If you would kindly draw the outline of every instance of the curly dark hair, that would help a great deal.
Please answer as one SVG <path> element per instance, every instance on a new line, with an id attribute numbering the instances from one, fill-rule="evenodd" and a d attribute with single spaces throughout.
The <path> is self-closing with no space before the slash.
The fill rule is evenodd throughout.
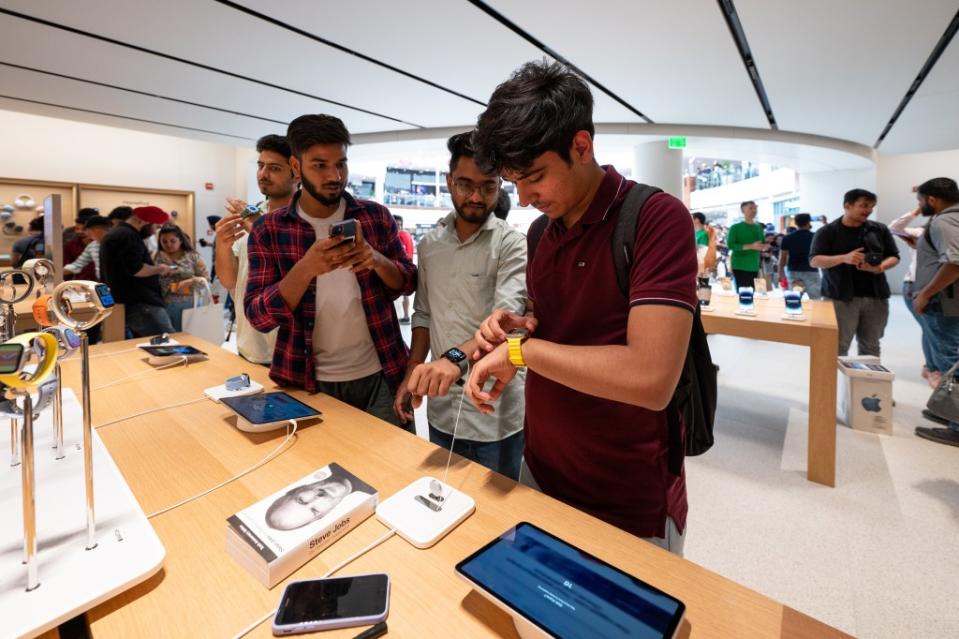
<path id="1" fill-rule="evenodd" d="M 569 68 L 561 63 L 544 61 L 527 62 L 493 92 L 487 108 L 479 117 L 476 130 L 471 138 L 475 153 L 474 160 L 483 173 L 500 174 L 505 170 L 526 171 L 541 154 L 551 151 L 557 153 L 568 165 L 571 161 L 570 150 L 575 133 L 584 130 L 595 136 L 592 118 L 593 98 L 586 82 Z"/>
<path id="2" fill-rule="evenodd" d="M 315 145 L 338 144 L 349 146 L 351 142 L 350 134 L 341 120 L 333 116 L 322 114 L 309 114 L 297 117 L 289 124 L 286 139 L 289 144 L 292 154 L 301 160 L 303 152 Z"/>

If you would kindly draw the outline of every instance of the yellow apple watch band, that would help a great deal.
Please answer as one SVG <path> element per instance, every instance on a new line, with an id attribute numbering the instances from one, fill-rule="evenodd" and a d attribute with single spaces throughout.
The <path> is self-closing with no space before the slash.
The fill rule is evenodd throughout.
<path id="1" fill-rule="evenodd" d="M 509 362 L 518 368 L 526 368 L 526 363 L 522 353 L 522 344 L 528 337 L 528 331 L 524 329 L 515 329 L 507 334 L 506 338 L 508 350 Z"/>
<path id="2" fill-rule="evenodd" d="M 5 342 L 9 344 L 22 344 L 25 354 L 34 349 L 35 340 L 39 340 L 42 353 L 36 369 L 33 373 L 24 374 L 22 364 L 27 360 L 25 356 L 16 371 L 5 375 L 0 375 L 0 383 L 15 389 L 31 389 L 37 387 L 52 373 L 57 359 L 58 349 L 58 343 L 55 335 L 44 333 L 29 332 L 18 335 Z"/>

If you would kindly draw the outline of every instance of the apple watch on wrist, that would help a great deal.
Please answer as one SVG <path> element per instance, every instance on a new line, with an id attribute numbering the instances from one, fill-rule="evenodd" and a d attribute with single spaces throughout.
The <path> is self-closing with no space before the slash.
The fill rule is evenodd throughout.
<path id="1" fill-rule="evenodd" d="M 526 363 L 522 353 L 522 343 L 529 337 L 529 331 L 526 329 L 515 329 L 506 334 L 509 360 L 516 368 L 526 368 Z"/>
<path id="2" fill-rule="evenodd" d="M 457 366 L 460 371 L 460 377 L 466 374 L 468 367 L 468 360 L 466 354 L 460 349 L 456 347 L 453 347 L 444 352 L 442 356 Z"/>

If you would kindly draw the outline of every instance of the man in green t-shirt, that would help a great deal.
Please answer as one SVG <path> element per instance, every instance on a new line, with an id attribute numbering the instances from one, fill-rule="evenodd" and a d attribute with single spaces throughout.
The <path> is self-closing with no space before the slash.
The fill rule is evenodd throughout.
<path id="1" fill-rule="evenodd" d="M 741 205 L 744 221 L 736 223 L 730 227 L 727 237 L 727 245 L 731 251 L 730 266 L 734 276 L 737 290 L 742 287 L 751 287 L 755 278 L 759 277 L 761 252 L 766 249 L 764 226 L 755 222 L 757 207 L 754 201 L 745 201 Z"/>

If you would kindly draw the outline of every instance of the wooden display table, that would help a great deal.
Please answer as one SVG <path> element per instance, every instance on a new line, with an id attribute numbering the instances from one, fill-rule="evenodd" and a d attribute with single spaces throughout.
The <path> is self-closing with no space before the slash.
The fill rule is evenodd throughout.
<path id="1" fill-rule="evenodd" d="M 833 304 L 828 301 L 808 301 L 803 303 L 805 321 L 784 320 L 784 302 L 781 297 L 755 298 L 755 316 L 738 315 L 739 304 L 737 296 L 721 296 L 714 291 L 711 302 L 714 311 L 701 313 L 706 333 L 726 335 L 805 346 L 809 347 L 809 371 L 807 480 L 835 487 L 836 433 L 836 361 L 838 355 L 838 330 Z"/>
<path id="2" fill-rule="evenodd" d="M 689 608 L 680 637 L 835 637 L 842 633 L 784 605 L 637 538 L 562 503 L 456 456 L 447 481 L 476 499 L 477 512 L 431 549 L 418 550 L 396 535 L 340 571 L 341 576 L 382 570 L 392 577 L 389 637 L 516 637 L 510 618 L 474 593 L 454 573 L 454 564 L 521 520 L 527 520 L 680 598 Z M 442 477 L 447 451 L 328 397 L 296 391 L 292 394 L 323 411 L 323 421 L 302 428 L 293 447 L 267 465 L 203 498 L 151 520 L 167 552 L 164 568 L 155 576 L 87 613 L 93 637 L 230 637 L 276 606 L 285 582 L 268 591 L 224 552 L 226 517 L 329 462 L 337 462 L 377 488 L 383 500 L 425 473 Z M 284 439 L 284 430 L 260 434 L 243 433 L 233 426 L 236 418 L 224 406 L 204 401 L 106 426 L 98 432 L 147 514 L 203 491 L 255 464 Z M 271 391 L 267 370 L 191 336 L 177 335 L 177 339 L 211 353 L 210 361 L 146 373 L 93 393 L 94 425 L 154 408 L 202 398 L 202 389 L 221 383 L 225 378 L 245 371 Z M 292 575 L 290 579 L 314 578 L 383 534 L 387 529 L 371 517 Z M 130 342 L 94 346 L 93 387 L 150 370 L 140 352 L 122 352 L 111 358 L 99 355 L 132 347 Z M 335 639 L 355 636 L 360 629 L 346 629 L 323 634 Z M 79 370 L 65 367 L 66 384 L 76 388 Z M 270 622 L 265 621 L 250 636 L 271 637 Z"/>

